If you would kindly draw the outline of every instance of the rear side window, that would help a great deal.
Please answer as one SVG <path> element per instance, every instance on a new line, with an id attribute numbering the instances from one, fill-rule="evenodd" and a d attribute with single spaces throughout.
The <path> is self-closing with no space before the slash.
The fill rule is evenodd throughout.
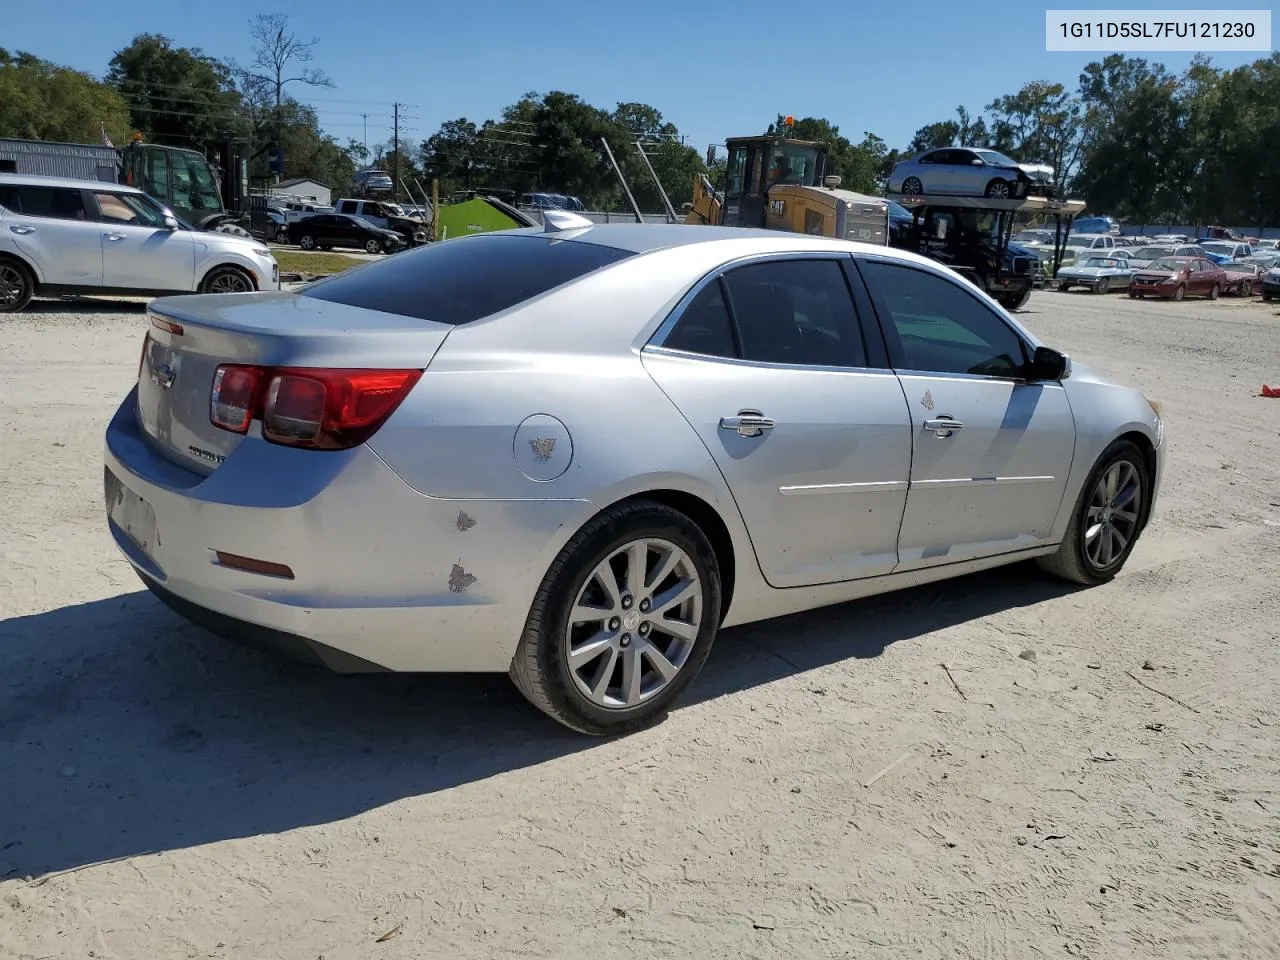
<path id="1" fill-rule="evenodd" d="M 561 285 L 631 256 L 631 252 L 589 243 L 537 236 L 507 236 L 470 237 L 438 242 L 314 284 L 299 295 L 336 303 L 452 325 L 464 324 L 500 312 Z"/>
<path id="2" fill-rule="evenodd" d="M 0 186 L 0 204 L 14 212 L 35 216 L 75 220 L 86 220 L 87 216 L 81 192 L 75 189 L 20 185 Z"/>

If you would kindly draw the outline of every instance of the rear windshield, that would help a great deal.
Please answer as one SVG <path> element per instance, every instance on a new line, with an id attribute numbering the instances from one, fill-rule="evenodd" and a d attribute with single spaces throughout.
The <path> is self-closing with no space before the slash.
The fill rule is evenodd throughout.
<path id="1" fill-rule="evenodd" d="M 317 283 L 305 289 L 300 295 L 336 303 L 453 325 L 464 324 L 499 312 L 587 274 L 631 256 L 631 252 L 601 245 L 533 235 L 493 235 L 441 241 Z"/>

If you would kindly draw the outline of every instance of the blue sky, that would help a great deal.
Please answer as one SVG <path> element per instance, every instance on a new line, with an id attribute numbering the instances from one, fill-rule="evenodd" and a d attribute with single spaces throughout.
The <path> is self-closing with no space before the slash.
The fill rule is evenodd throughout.
<path id="1" fill-rule="evenodd" d="M 728 136 L 758 133 L 778 114 L 827 117 L 855 142 L 869 129 L 899 148 L 925 123 L 954 117 L 958 104 L 977 114 L 991 100 L 1035 79 L 1059 81 L 1074 89 L 1081 67 L 1104 54 L 1046 53 L 1044 4 L 915 0 L 909 4 L 851 0 L 823 4 L 821 16 L 801 18 L 799 5 L 747 0 L 698 5 L 670 0 L 625 4 L 617 0 L 487 0 L 481 3 L 327 0 L 288 2 L 134 0 L 122 5 L 93 0 L 60 0 L 51 6 L 28 5 L 26 18 L 7 18 L 1 44 L 101 75 L 114 52 L 140 32 L 156 32 L 213 55 L 249 60 L 248 20 L 257 12 L 285 12 L 299 35 L 319 37 L 315 62 L 336 81 L 334 90 L 291 89 L 295 95 L 314 104 L 327 131 L 341 141 L 363 138 L 366 119 L 370 144 L 390 138 L 392 101 L 408 104 L 402 134 L 416 144 L 445 120 L 464 116 L 481 122 L 528 90 L 563 89 L 609 109 L 618 101 L 641 101 L 657 107 L 701 151 Z M 1060 0 L 1050 6 L 1086 9 L 1188 8 L 1167 0 Z M 1201 0 L 1198 8 L 1269 8 L 1256 0 Z M 1213 54 L 1214 63 L 1230 68 L 1265 54 Z M 1178 71 L 1188 64 L 1191 54 L 1147 55 Z"/>

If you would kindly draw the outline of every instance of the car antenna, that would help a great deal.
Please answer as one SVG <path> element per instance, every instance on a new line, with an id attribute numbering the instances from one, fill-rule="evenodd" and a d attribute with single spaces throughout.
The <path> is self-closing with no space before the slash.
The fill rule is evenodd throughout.
<path id="1" fill-rule="evenodd" d="M 544 209 L 542 213 L 544 222 L 544 232 L 551 233 L 571 230 L 594 226 L 594 222 L 587 218 L 564 210 Z"/>

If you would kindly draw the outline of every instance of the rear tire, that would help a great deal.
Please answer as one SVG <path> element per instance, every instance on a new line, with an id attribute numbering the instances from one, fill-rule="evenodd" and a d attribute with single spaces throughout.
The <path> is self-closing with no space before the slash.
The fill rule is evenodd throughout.
<path id="1" fill-rule="evenodd" d="M 16 313 L 26 308 L 34 296 L 35 284 L 31 271 L 19 261 L 10 259 L 0 259 L 0 313 Z"/>
<path id="2" fill-rule="evenodd" d="M 1082 487 L 1063 541 L 1056 553 L 1036 559 L 1038 565 L 1047 572 L 1066 580 L 1088 586 L 1096 586 L 1110 581 L 1119 573 L 1140 537 L 1147 516 L 1151 483 L 1144 457 L 1136 445 L 1126 440 L 1118 440 L 1105 450 Z M 1115 550 L 1117 543 L 1112 533 L 1125 538 L 1119 550 Z M 1114 477 L 1112 487 L 1107 483 Z"/>
<path id="3" fill-rule="evenodd" d="M 514 684 L 533 705 L 566 727 L 587 735 L 602 736 L 631 733 L 661 720 L 698 673 L 709 655 L 721 618 L 722 588 L 717 560 L 707 537 L 691 519 L 674 509 L 652 501 L 636 500 L 608 509 L 589 521 L 565 546 L 550 567 L 536 595 L 509 671 Z M 679 627 L 657 606 L 658 598 L 674 596 L 680 589 L 688 594 L 676 609 L 683 614 Z M 635 555 L 643 555 L 646 583 L 632 577 L 632 547 L 647 542 Z M 600 617 L 569 622 L 574 609 L 601 612 Z M 675 557 L 679 557 L 659 581 L 652 578 Z M 671 624 L 684 635 L 663 631 L 662 623 Z M 633 670 L 640 671 L 636 684 L 627 684 Z"/>
<path id="4" fill-rule="evenodd" d="M 1241 288 L 1241 296 L 1245 298 L 1251 297 L 1253 292 L 1252 283 L 1250 280 L 1245 280 Z"/>
<path id="5" fill-rule="evenodd" d="M 1209 292 L 1208 299 L 1213 300 L 1218 300 L 1220 293 L 1220 286 L 1215 283 Z"/>

